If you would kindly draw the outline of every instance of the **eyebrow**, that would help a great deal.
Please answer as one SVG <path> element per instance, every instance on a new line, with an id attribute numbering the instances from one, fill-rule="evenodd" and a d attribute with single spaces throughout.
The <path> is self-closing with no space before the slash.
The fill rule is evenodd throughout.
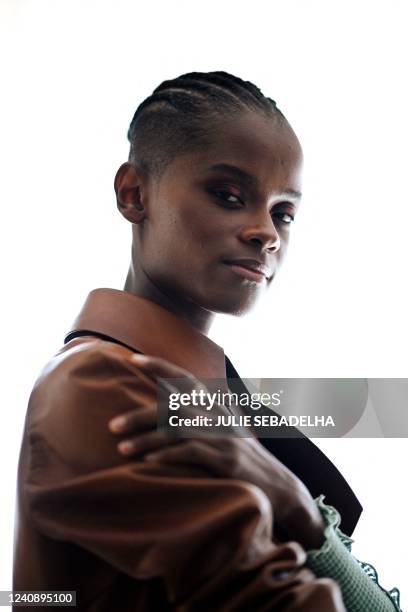
<path id="1" fill-rule="evenodd" d="M 241 181 L 254 188 L 258 186 L 258 180 L 255 176 L 240 168 L 234 165 L 225 163 L 218 163 L 220 164 L 215 164 L 209 167 L 208 170 L 222 172 L 227 173 L 236 177 L 240 179 Z M 284 195 L 300 199 L 302 196 L 301 192 L 294 189 L 288 188 L 281 192 L 279 195 Z"/>

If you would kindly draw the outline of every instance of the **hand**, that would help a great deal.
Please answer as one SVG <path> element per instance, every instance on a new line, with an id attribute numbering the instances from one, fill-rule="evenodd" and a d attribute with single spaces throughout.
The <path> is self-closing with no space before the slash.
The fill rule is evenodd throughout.
<path id="1" fill-rule="evenodd" d="M 211 475 L 221 478 L 232 478 L 245 481 L 255 485 L 262 489 L 270 501 L 278 531 L 282 539 L 295 539 L 307 549 L 320 547 L 323 542 L 324 525 L 319 511 L 306 487 L 292 472 L 270 453 L 248 431 L 249 438 L 228 436 L 224 437 L 209 436 L 191 439 L 173 438 L 156 429 L 157 421 L 157 405 L 139 407 L 110 421 L 109 426 L 112 432 L 128 436 L 136 432 L 137 435 L 121 441 L 118 445 L 119 451 L 128 456 L 139 455 L 143 460 L 169 464 L 198 465 L 205 468 Z M 205 386 L 189 372 L 163 359 L 136 355 L 133 358 L 141 370 L 159 384 L 158 378 L 179 379 L 172 384 L 176 392 L 185 393 L 194 390 L 208 392 Z M 212 409 L 221 410 L 221 406 L 217 405 Z M 186 412 L 183 408 L 183 417 Z"/>

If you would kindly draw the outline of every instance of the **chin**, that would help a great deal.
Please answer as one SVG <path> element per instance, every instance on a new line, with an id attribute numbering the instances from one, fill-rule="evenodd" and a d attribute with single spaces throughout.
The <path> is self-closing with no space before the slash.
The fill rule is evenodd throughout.
<path id="1" fill-rule="evenodd" d="M 206 309 L 216 313 L 233 315 L 234 316 L 242 316 L 251 311 L 258 302 L 264 292 L 258 290 L 255 292 L 235 296 L 224 294 L 220 296 L 213 296 L 213 300 L 208 300 L 206 304 L 202 304 Z"/>

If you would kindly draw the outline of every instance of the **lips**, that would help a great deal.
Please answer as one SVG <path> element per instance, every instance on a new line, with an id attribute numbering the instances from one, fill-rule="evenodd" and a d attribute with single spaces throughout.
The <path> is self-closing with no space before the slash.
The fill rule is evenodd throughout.
<path id="1" fill-rule="evenodd" d="M 272 272 L 269 266 L 262 262 L 254 259 L 246 259 L 238 259 L 224 260 L 224 263 L 231 266 L 235 268 L 242 268 L 256 273 L 268 279 L 272 276 Z"/>

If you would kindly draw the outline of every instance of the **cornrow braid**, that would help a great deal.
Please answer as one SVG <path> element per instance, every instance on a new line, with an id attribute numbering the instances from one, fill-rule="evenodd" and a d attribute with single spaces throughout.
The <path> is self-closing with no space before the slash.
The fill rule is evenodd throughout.
<path id="1" fill-rule="evenodd" d="M 130 143 L 129 161 L 135 162 L 144 173 L 156 176 L 160 176 L 167 166 L 176 156 L 189 151 L 194 148 L 208 145 L 220 119 L 247 110 L 254 110 L 285 121 L 284 116 L 271 98 L 266 97 L 256 85 L 223 71 L 206 72 L 193 72 L 184 74 L 174 79 L 163 81 L 138 107 L 130 124 L 127 136 Z"/>

